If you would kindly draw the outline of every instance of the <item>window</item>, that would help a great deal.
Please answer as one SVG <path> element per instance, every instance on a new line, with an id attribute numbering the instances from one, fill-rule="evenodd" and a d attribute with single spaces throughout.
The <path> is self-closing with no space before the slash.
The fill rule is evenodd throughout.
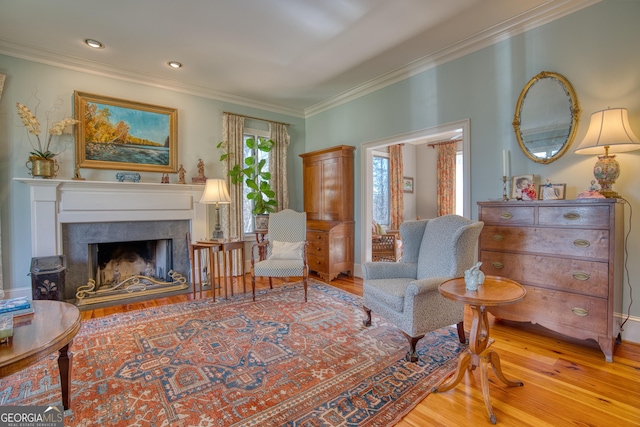
<path id="1" fill-rule="evenodd" d="M 268 165 L 269 161 L 269 154 L 256 149 L 254 150 L 249 149 L 246 145 L 246 140 L 252 138 L 257 141 L 259 137 L 270 138 L 269 132 L 261 130 L 245 128 L 245 132 L 243 140 L 244 144 L 244 149 L 243 158 L 251 156 L 257 156 L 258 161 L 265 159 Z M 242 200 L 243 204 L 242 208 L 243 212 L 243 230 L 245 234 L 251 234 L 254 229 L 254 216 L 252 212 L 253 208 L 253 201 L 247 199 L 247 195 L 250 191 L 249 187 L 243 181 L 243 196 Z"/>
<path id="2" fill-rule="evenodd" d="M 380 154 L 374 154 L 373 159 L 373 220 L 379 224 L 388 226 L 390 222 L 390 161 L 388 155 Z"/>

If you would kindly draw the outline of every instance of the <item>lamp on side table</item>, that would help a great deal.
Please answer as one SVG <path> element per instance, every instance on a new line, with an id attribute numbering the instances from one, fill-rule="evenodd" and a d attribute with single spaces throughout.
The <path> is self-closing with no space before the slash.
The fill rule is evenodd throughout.
<path id="1" fill-rule="evenodd" d="M 216 214 L 216 221 L 215 228 L 212 235 L 212 239 L 221 239 L 225 236 L 222 230 L 221 231 L 220 223 L 219 204 L 230 204 L 231 200 L 227 189 L 226 182 L 222 179 L 207 179 L 206 182 L 205 189 L 199 203 L 204 204 L 215 204 Z"/>

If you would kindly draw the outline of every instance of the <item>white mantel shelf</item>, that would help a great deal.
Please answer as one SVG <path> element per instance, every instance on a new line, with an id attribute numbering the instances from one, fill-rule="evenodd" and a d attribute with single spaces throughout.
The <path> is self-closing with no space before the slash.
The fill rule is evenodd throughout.
<path id="1" fill-rule="evenodd" d="M 32 257 L 62 255 L 62 240 L 61 231 L 63 223 L 174 220 L 190 220 L 192 236 L 208 235 L 206 206 L 198 203 L 205 185 L 119 182 L 22 178 L 13 179 L 30 186 Z"/>

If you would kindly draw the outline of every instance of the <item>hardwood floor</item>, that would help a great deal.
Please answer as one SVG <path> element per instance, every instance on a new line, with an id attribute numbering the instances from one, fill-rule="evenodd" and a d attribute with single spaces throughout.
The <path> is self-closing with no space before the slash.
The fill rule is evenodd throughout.
<path id="1" fill-rule="evenodd" d="M 640 426 L 640 345 L 624 342 L 615 348 L 613 363 L 607 363 L 595 342 L 569 339 L 537 326 L 491 319 L 491 336 L 495 341 L 491 347 L 499 353 L 504 374 L 510 379 L 517 379 L 525 382 L 523 387 L 507 387 L 489 373 L 491 402 L 499 426 L 598 426 Z M 396 426 L 404 427 L 491 425 L 485 409 L 478 371 L 468 372 L 457 387 L 445 393 L 431 393 Z M 83 320 L 144 308 L 190 300 L 193 296 L 189 294 L 117 306 L 82 311 Z M 357 295 L 362 295 L 362 280 L 358 278 L 347 278 L 341 275 L 330 284 Z M 258 288 L 268 288 L 268 282 L 261 278 L 257 283 Z M 468 333 L 471 323 L 471 317 L 468 312 L 464 323 Z M 241 282 L 236 281 L 236 292 L 241 291 Z M 203 297 L 210 297 L 210 290 Z M 274 284 L 282 282 L 274 278 Z"/>

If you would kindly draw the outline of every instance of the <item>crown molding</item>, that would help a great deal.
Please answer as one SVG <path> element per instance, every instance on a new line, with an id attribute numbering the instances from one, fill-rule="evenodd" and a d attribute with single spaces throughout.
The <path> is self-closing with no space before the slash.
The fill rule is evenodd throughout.
<path id="1" fill-rule="evenodd" d="M 33 46 L 18 44 L 0 38 L 0 53 L 5 55 L 66 69 L 148 86 L 159 88 L 235 104 L 300 118 L 304 118 L 304 112 L 300 109 L 292 108 L 265 102 L 196 85 L 184 83 L 137 71 L 113 67 L 97 62 L 90 61 L 71 56 L 43 50 Z"/>
<path id="2" fill-rule="evenodd" d="M 104 64 L 40 49 L 34 46 L 19 44 L 0 39 L 0 54 L 76 71 L 201 97 L 305 119 L 338 106 L 354 100 L 443 64 L 454 60 L 560 18 L 597 3 L 603 0 L 551 0 L 539 6 L 424 57 L 397 69 L 354 87 L 347 91 L 304 109 L 294 108 L 256 100 L 251 98 L 224 92 L 205 87 L 181 82 L 133 70 L 111 67 Z"/>
<path id="3" fill-rule="evenodd" d="M 602 1 L 603 0 L 576 0 L 556 1 L 552 0 L 548 2 L 451 45 L 439 51 L 419 59 L 402 67 L 364 83 L 349 90 L 305 109 L 305 119 L 330 109 L 349 102 L 438 66 L 462 57 L 563 17 Z"/>

